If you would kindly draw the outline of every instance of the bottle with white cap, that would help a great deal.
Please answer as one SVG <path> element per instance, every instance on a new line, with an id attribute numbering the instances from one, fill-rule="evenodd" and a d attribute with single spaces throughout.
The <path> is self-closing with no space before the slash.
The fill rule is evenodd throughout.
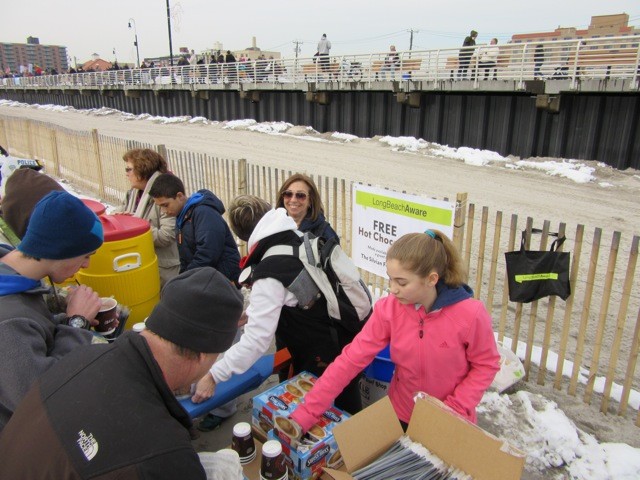
<path id="1" fill-rule="evenodd" d="M 139 333 L 146 329 L 146 325 L 145 323 L 147 318 L 145 318 L 144 321 L 136 323 L 132 326 L 132 330 L 137 333 Z"/>
<path id="2" fill-rule="evenodd" d="M 260 473 L 260 480 L 288 480 L 288 472 L 283 451 L 282 450 L 282 445 L 276 440 L 269 440 L 263 444 L 262 451 L 262 457 Z"/>

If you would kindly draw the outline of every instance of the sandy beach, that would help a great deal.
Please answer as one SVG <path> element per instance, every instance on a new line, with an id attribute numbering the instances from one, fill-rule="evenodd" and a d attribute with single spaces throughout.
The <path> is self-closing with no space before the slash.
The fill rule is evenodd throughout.
<path id="1" fill-rule="evenodd" d="M 530 216 L 538 220 L 548 219 L 553 223 L 566 222 L 569 232 L 574 232 L 576 224 L 584 224 L 586 233 L 601 227 L 609 239 L 613 231 L 621 231 L 625 243 L 640 232 L 640 172 L 634 170 L 618 171 L 597 162 L 579 162 L 593 169 L 593 181 L 582 183 L 560 176 L 550 175 L 548 169 L 539 170 L 534 167 L 507 168 L 504 163 L 495 162 L 482 166 L 471 165 L 461 160 L 440 157 L 421 152 L 396 151 L 387 144 L 374 139 L 332 140 L 331 134 L 317 134 L 301 126 L 290 128 L 285 135 L 269 135 L 243 128 L 231 129 L 220 123 L 160 123 L 149 120 L 129 120 L 119 114 L 96 115 L 78 111 L 60 112 L 31 108 L 0 107 L 0 115 L 34 119 L 76 130 L 97 129 L 101 134 L 155 144 L 163 144 L 168 148 L 194 151 L 229 159 L 245 158 L 253 163 L 346 179 L 439 198 L 454 198 L 457 192 L 467 192 L 471 203 L 489 208 L 491 212 L 502 211 L 506 215 Z M 577 426 L 597 437 L 601 441 L 626 443 L 640 449 L 640 428 L 634 425 L 638 411 L 630 411 L 626 418 L 601 414 L 598 410 L 599 400 L 594 400 L 591 405 L 584 404 L 581 397 L 571 397 L 565 392 L 535 385 L 535 374 L 530 382 L 520 384 L 519 388 L 542 395 L 555 402 Z M 212 432 L 201 437 L 196 443 L 202 449 L 222 448 Z M 549 478 L 570 478 L 548 472 L 540 476 L 529 473 L 526 479 Z M 491 431 L 491 423 L 480 416 L 480 425 Z M 542 165 L 546 160 L 563 161 L 559 159 L 527 159 Z M 241 406 L 239 415 L 246 414 L 246 407 Z"/>

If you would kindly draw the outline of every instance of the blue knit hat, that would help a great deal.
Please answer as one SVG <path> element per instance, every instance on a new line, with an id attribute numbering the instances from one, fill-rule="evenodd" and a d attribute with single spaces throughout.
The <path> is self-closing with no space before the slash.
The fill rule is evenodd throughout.
<path id="1" fill-rule="evenodd" d="M 18 245 L 18 250 L 32 257 L 53 260 L 69 259 L 81 256 L 95 251 L 103 244 L 103 226 L 97 217 L 81 200 L 65 191 L 53 191 L 48 194 L 37 203 L 31 215 L 23 241 Z"/>

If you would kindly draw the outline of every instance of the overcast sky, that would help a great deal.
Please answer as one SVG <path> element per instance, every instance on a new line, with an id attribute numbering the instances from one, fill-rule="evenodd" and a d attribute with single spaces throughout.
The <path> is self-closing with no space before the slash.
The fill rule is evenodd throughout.
<path id="1" fill-rule="evenodd" d="M 333 45 L 331 54 L 363 53 L 387 51 L 390 44 L 395 44 L 399 50 L 409 50 L 410 30 L 414 29 L 413 49 L 457 47 L 472 28 L 479 32 L 478 43 L 484 43 L 496 36 L 502 44 L 513 34 L 552 30 L 559 26 L 586 28 L 592 16 L 626 12 L 630 17 L 630 25 L 640 26 L 640 0 L 541 0 L 533 1 L 495 0 L 491 1 L 467 0 L 428 2 L 421 0 L 324 0 L 317 2 L 298 0 L 219 2 L 203 0 L 170 0 L 172 15 L 172 35 L 174 56 L 182 46 L 199 51 L 213 47 L 215 42 L 221 42 L 225 49 L 239 50 L 251 46 L 252 35 L 257 37 L 257 45 L 264 50 L 279 51 L 285 57 L 294 57 L 294 40 L 302 41 L 300 56 L 313 56 L 321 34 L 326 32 Z M 129 18 L 135 19 L 141 58 L 168 55 L 169 49 L 166 0 L 111 0 L 107 1 L 71 0 L 56 3 L 49 0 L 32 0 L 19 2 L 4 2 L 0 42 L 25 43 L 28 36 L 39 37 L 41 43 L 66 46 L 70 58 L 77 57 L 78 63 L 88 60 L 93 52 L 110 61 L 135 62 L 134 31 L 128 28 Z"/>

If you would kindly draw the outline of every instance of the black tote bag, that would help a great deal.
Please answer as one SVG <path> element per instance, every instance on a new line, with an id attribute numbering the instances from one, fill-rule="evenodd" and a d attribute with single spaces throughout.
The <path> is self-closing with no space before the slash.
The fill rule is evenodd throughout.
<path id="1" fill-rule="evenodd" d="M 566 300 L 571 293 L 569 277 L 570 267 L 570 252 L 558 252 L 557 250 L 564 242 L 566 237 L 562 236 L 554 240 L 549 251 L 533 251 L 525 249 L 527 231 L 523 231 L 520 250 L 505 253 L 509 292 L 509 301 L 527 303 L 544 297 L 554 295 Z M 532 233 L 542 233 L 537 229 L 532 229 Z"/>

